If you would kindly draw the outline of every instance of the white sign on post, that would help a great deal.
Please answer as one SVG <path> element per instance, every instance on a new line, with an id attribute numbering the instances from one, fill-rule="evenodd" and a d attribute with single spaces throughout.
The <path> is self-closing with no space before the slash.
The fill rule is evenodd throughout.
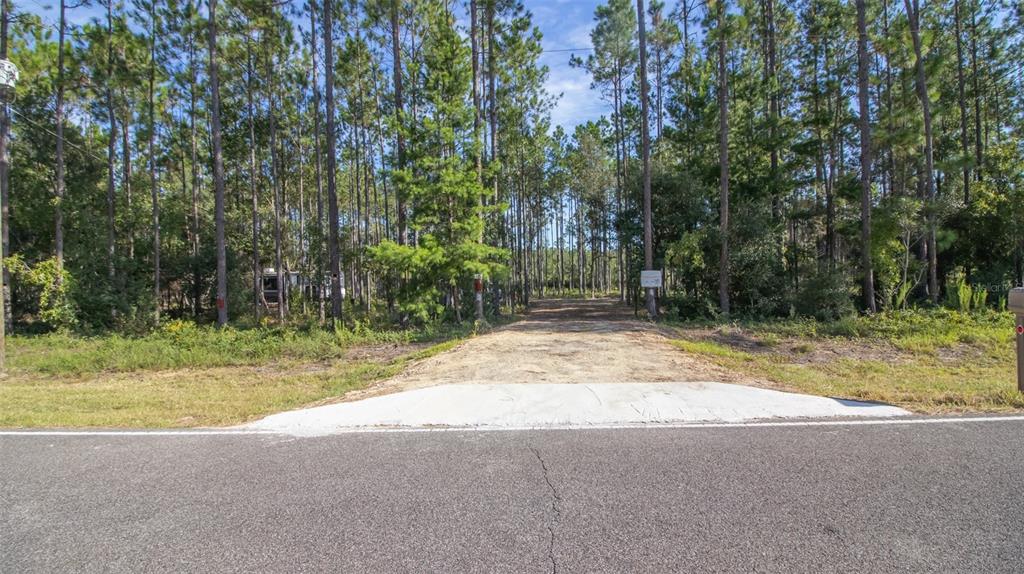
<path id="1" fill-rule="evenodd" d="M 662 270 L 642 270 L 640 280 L 641 287 L 646 288 L 661 288 L 662 284 Z"/>
<path id="2" fill-rule="evenodd" d="M 19 72 L 16 66 L 8 60 L 0 60 L 0 87 L 10 89 L 14 88 L 16 83 L 19 78 Z"/>

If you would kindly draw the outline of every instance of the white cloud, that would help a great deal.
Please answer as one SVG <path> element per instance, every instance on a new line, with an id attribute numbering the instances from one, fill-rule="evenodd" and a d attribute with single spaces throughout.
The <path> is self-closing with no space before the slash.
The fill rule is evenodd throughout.
<path id="1" fill-rule="evenodd" d="M 570 47 L 579 48 L 585 47 L 588 48 L 592 47 L 591 39 L 590 35 L 593 28 L 593 22 L 588 22 L 579 25 L 572 29 L 567 35 L 568 43 L 573 45 Z"/>
<path id="2" fill-rule="evenodd" d="M 566 131 L 571 133 L 575 126 L 597 118 L 609 112 L 609 106 L 601 97 L 599 91 L 590 89 L 590 76 L 583 70 L 569 67 L 567 63 L 569 54 L 565 53 L 559 53 L 565 62 L 561 65 L 552 65 L 546 86 L 547 90 L 553 95 L 561 97 L 557 102 L 552 111 L 552 124 L 561 125 Z"/>
<path id="3" fill-rule="evenodd" d="M 575 126 L 608 114 L 610 107 L 602 98 L 599 91 L 590 89 L 591 78 L 585 70 L 569 66 L 569 58 L 574 55 L 585 59 L 591 46 L 590 33 L 593 27 L 593 13 L 598 1 L 565 0 L 536 6 L 527 5 L 534 13 L 536 23 L 543 33 L 544 50 L 558 50 L 583 49 L 578 51 L 548 51 L 541 56 L 541 63 L 549 67 L 550 71 L 546 87 L 553 96 L 562 95 L 552 110 L 552 125 L 561 125 L 570 134 Z"/>

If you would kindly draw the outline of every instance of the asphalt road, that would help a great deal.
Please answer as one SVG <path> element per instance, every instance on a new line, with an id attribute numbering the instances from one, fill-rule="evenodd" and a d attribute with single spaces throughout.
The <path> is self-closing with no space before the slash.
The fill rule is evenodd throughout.
<path id="1" fill-rule="evenodd" d="M 312 572 L 1020 572 L 1024 566 L 1024 421 L 829 426 L 353 434 L 301 439 L 278 436 L 0 436 L 0 569 L 4 572 Z"/>

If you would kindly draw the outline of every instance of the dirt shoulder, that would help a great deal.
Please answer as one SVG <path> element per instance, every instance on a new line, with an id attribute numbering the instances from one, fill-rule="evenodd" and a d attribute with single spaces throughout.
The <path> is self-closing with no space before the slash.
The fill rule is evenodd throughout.
<path id="1" fill-rule="evenodd" d="M 536 302 L 522 320 L 469 340 L 449 351 L 414 364 L 396 377 L 347 394 L 343 400 L 357 400 L 378 395 L 444 384 L 531 383 L 594 383 L 715 381 L 757 384 L 756 378 L 730 371 L 700 357 L 680 351 L 655 325 L 634 318 L 631 310 L 612 299 L 547 299 Z"/>

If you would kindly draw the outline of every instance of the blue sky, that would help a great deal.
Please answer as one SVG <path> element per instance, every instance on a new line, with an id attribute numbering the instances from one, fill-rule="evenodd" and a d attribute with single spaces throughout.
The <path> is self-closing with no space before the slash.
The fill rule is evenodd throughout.
<path id="1" fill-rule="evenodd" d="M 593 13 L 600 2 L 596 0 L 525 0 L 526 7 L 533 13 L 535 23 L 543 33 L 543 46 L 546 51 L 541 58 L 541 63 L 548 66 L 550 70 L 548 89 L 554 95 L 563 94 L 552 113 L 553 123 L 564 127 L 569 134 L 577 124 L 608 114 L 610 108 L 597 91 L 590 90 L 590 77 L 584 70 L 571 68 L 568 63 L 572 53 L 585 58 L 589 51 L 566 52 L 562 51 L 550 51 L 592 47 L 589 35 L 593 25 Z"/>
<path id="2" fill-rule="evenodd" d="M 569 134 L 576 125 L 609 113 L 609 107 L 597 91 L 590 91 L 590 76 L 583 70 L 571 68 L 568 63 L 573 53 L 585 58 L 591 45 L 589 34 L 592 28 L 594 10 L 605 0 L 524 0 L 525 7 L 534 15 L 534 23 L 542 31 L 544 52 L 541 57 L 541 63 L 549 67 L 548 90 L 555 96 L 562 94 L 552 112 L 553 125 L 562 125 Z M 57 0 L 15 0 L 16 9 L 39 14 L 45 21 L 57 25 Z M 84 24 L 94 17 L 102 16 L 102 8 L 95 2 L 93 6 L 68 10 L 68 20 L 74 24 Z M 564 51 L 583 48 L 575 51 Z"/>

